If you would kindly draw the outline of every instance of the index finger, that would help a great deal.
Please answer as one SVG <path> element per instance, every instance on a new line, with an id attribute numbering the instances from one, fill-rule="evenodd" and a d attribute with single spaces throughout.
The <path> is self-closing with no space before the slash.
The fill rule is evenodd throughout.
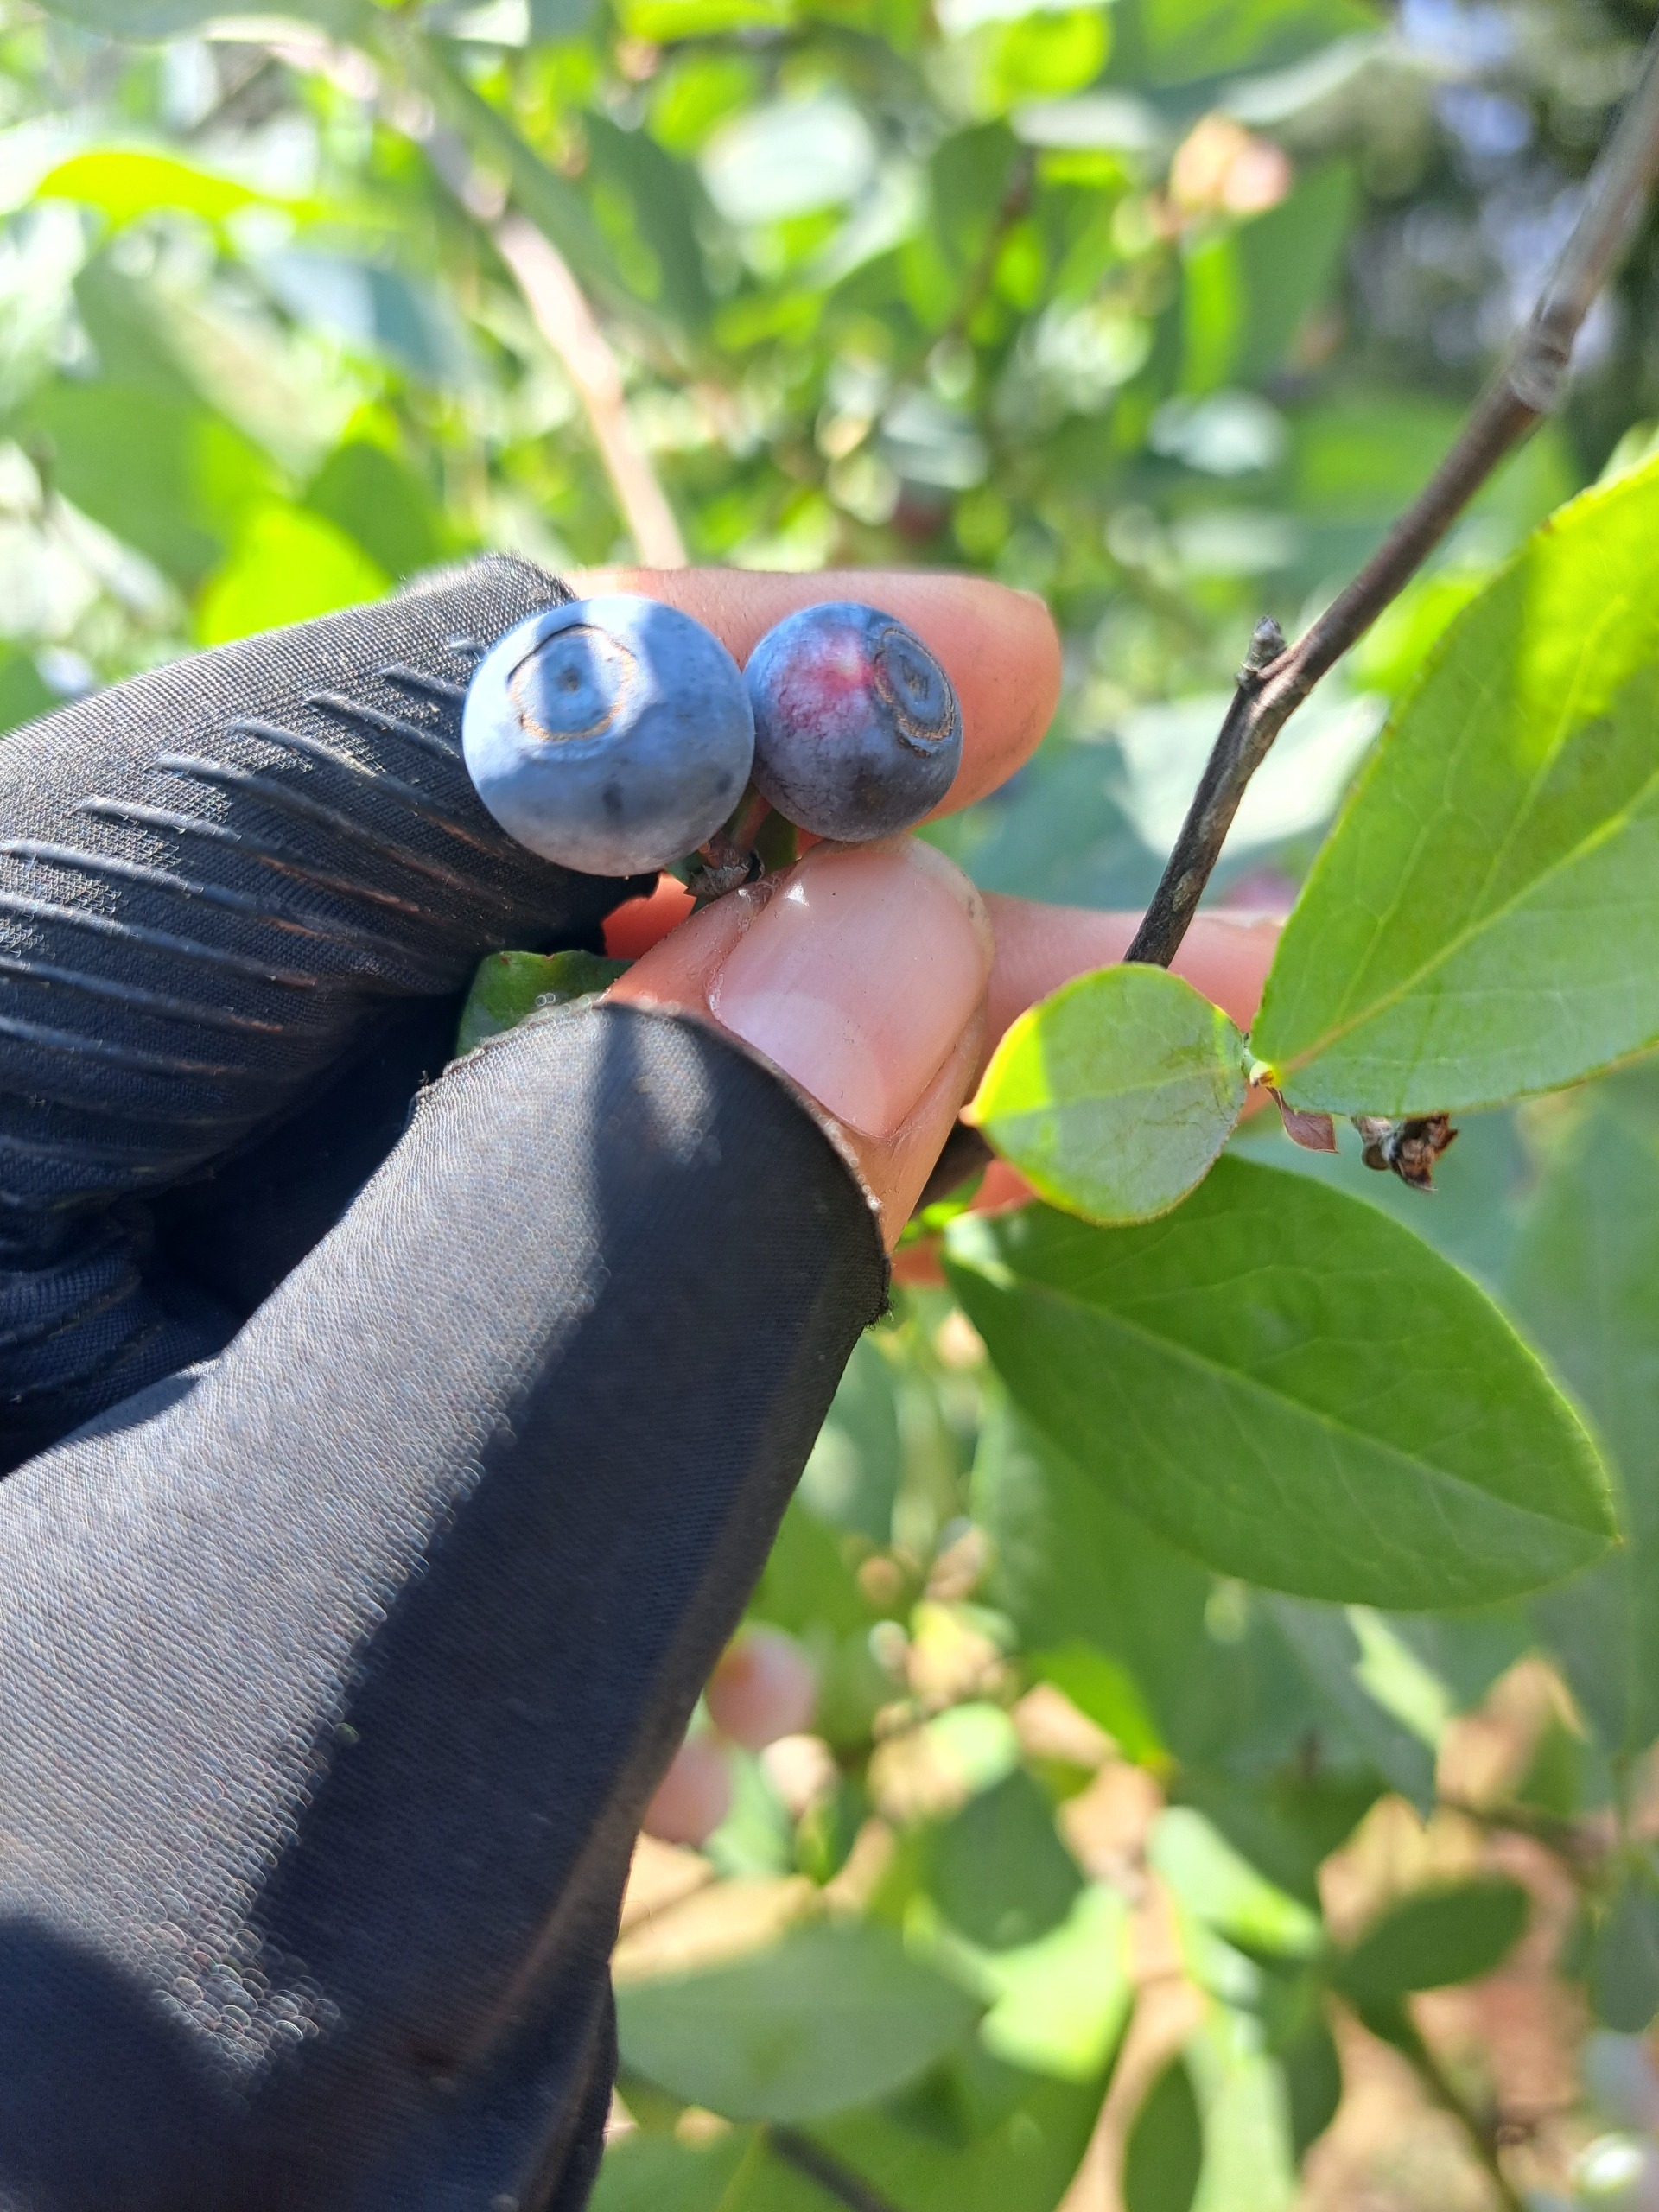
<path id="1" fill-rule="evenodd" d="M 1061 668 L 1059 641 L 1046 607 L 1034 595 L 982 578 L 936 572 L 854 569 L 800 574 L 704 568 L 669 570 L 608 567 L 581 572 L 569 581 L 579 594 L 629 592 L 672 604 L 712 629 L 741 666 L 766 630 L 799 607 L 849 599 L 872 605 L 906 621 L 942 663 L 957 690 L 964 718 L 962 766 L 938 814 L 964 808 L 1004 781 L 1033 750 L 1046 729 L 1059 695 Z"/>

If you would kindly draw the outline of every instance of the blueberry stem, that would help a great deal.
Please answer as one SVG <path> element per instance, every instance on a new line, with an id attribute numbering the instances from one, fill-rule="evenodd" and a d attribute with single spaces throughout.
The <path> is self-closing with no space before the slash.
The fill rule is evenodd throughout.
<path id="1" fill-rule="evenodd" d="M 1573 344 L 1586 315 L 1627 248 L 1659 170 L 1659 31 L 1649 42 L 1643 73 L 1588 181 L 1577 225 L 1502 366 L 1473 407 L 1454 445 L 1419 497 L 1392 528 L 1377 553 L 1295 643 L 1264 661 L 1255 650 L 1238 674 L 1236 692 L 1154 899 L 1126 957 L 1130 962 L 1168 966 L 1185 937 L 1248 785 L 1282 727 L 1321 679 L 1396 598 L 1497 467 L 1563 399 Z M 1262 625 L 1255 636 L 1258 648 L 1272 644 Z"/>

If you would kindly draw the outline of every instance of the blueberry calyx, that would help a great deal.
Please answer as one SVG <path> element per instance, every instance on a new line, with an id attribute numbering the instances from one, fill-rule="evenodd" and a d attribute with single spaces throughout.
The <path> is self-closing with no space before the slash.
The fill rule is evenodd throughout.
<path id="1" fill-rule="evenodd" d="M 931 812 L 948 792 L 961 762 L 963 723 L 956 694 L 942 665 L 908 627 L 892 615 L 861 603 L 841 601 L 801 608 L 776 625 L 757 645 L 745 673 L 755 721 L 754 782 L 780 815 L 804 830 L 842 842 L 862 842 L 898 833 Z"/>
<path id="2" fill-rule="evenodd" d="M 741 676 L 729 654 L 710 632 L 681 611 L 645 596 L 607 594 L 543 611 L 515 626 L 492 648 L 471 679 L 463 711 L 463 753 L 476 791 L 490 814 L 520 845 L 581 874 L 630 876 L 669 865 L 702 844 L 733 811 L 747 782 L 753 750 L 753 716 Z"/>

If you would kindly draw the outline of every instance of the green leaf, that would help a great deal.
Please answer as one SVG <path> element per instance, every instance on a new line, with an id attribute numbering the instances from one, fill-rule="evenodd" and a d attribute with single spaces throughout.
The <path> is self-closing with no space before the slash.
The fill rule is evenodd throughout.
<path id="1" fill-rule="evenodd" d="M 1177 1778 L 1180 1802 L 1196 1807 L 1243 1857 L 1265 1874 L 1273 1885 L 1317 1911 L 1321 1904 L 1317 1873 L 1324 1860 L 1345 1840 L 1385 1788 L 1385 1777 L 1375 1769 L 1308 1774 L 1295 1766 L 1239 1783 L 1221 1773 L 1188 1767 Z"/>
<path id="2" fill-rule="evenodd" d="M 1536 1605 L 1536 1618 L 1601 1740 L 1613 1755 L 1635 1756 L 1659 1737 L 1659 1131 L 1624 1108 L 1630 1079 L 1621 1079 L 1554 1151 L 1516 1245 L 1507 1287 L 1510 1303 L 1593 1415 L 1615 1460 L 1628 1542 L 1618 1554 Z"/>
<path id="3" fill-rule="evenodd" d="M 1028 1647 L 1069 1646 L 1101 1652 L 1109 1669 L 1129 1676 L 1145 1700 L 1158 1736 L 1183 1766 L 1198 1764 L 1249 1772 L 1291 1757 L 1306 1739 L 1330 1756 L 1329 1718 L 1267 1611 L 1246 1599 L 1226 1618 L 1212 1603 L 1212 1578 L 1194 1561 L 1165 1543 L 1008 1407 L 997 1391 L 987 1408 L 973 1474 L 972 1511 L 992 1541 L 995 1557 L 991 1595 L 1017 1622 Z"/>
<path id="4" fill-rule="evenodd" d="M 1134 1764 L 1156 1768 L 1167 1767 L 1170 1756 L 1138 1683 L 1127 1667 L 1109 1655 L 1077 1639 L 1054 1650 L 1028 1654 L 1026 1661 L 1032 1676 L 1058 1688 L 1077 1709 L 1111 1736 L 1120 1752 Z"/>
<path id="5" fill-rule="evenodd" d="M 1294 2035 L 1282 2042 L 1275 2036 L 1274 2047 L 1284 2079 L 1293 2148 L 1298 2161 L 1330 2125 L 1338 2109 L 1343 2087 L 1340 2056 L 1329 2027 L 1318 2008 L 1319 1993 L 1315 1986 L 1308 2015 Z"/>
<path id="6" fill-rule="evenodd" d="M 1473 1980 L 1493 1971 L 1513 1948 L 1527 1923 L 1528 1893 L 1515 1882 L 1495 1876 L 1415 1892 L 1385 1913 L 1337 1961 L 1332 1975 L 1335 1987 L 1361 2006 L 1386 2005 L 1408 1993 Z"/>
<path id="7" fill-rule="evenodd" d="M 944 1244 L 952 1281 L 1021 1411 L 1089 1476 L 1172 1541 L 1223 1571 L 1275 1589 L 1403 1609 L 1477 1604 L 1557 1579 L 1603 1553 L 1616 1530 L 1605 1479 L 1584 1427 L 1503 1315 L 1474 1284 L 1373 1208 L 1308 1180 L 1228 1158 L 1179 1211 L 1152 1225 L 1102 1231 L 1036 1206 L 999 1217 L 964 1216 L 950 1225 Z"/>
<path id="8" fill-rule="evenodd" d="M 814 1515 L 836 1529 L 858 1534 L 878 1546 L 892 1541 L 894 1504 L 901 1474 L 899 1416 L 893 1370 L 874 1338 L 867 1334 L 856 1344 L 804 1472 L 798 1495 Z"/>
<path id="9" fill-rule="evenodd" d="M 1204 1177 L 1236 1123 L 1247 1094 L 1243 1038 L 1226 1016 L 1181 980 L 1156 967 L 1112 967 L 1071 982 L 1020 1016 L 1002 1039 L 965 1118 L 976 1125 L 1045 1198 L 1086 1218 L 1103 1222 L 1140 1221 L 1166 1212 Z"/>
<path id="10" fill-rule="evenodd" d="M 1187 2067 L 1178 2055 L 1158 2075 L 1139 2108 L 1126 2144 L 1121 2192 L 1126 2212 L 1188 2212 L 1196 2196 L 1204 2159 L 1203 2125 Z"/>
<path id="11" fill-rule="evenodd" d="M 161 207 L 192 213 L 215 225 L 248 205 L 274 205 L 269 196 L 232 179 L 164 155 L 141 149 L 100 149 L 77 155 L 49 171 L 36 188 L 39 199 L 66 199 L 99 208 L 118 226 Z"/>
<path id="12" fill-rule="evenodd" d="M 1080 2082 L 1034 2079 L 977 2050 L 949 2060 L 924 2082 L 887 2104 L 814 2124 L 809 2133 L 896 2212 L 1055 2212 L 1076 2176 L 1100 2109 L 1106 2078 L 1099 2073 Z"/>
<path id="13" fill-rule="evenodd" d="M 540 1007 L 560 1005 L 607 989 L 631 964 L 579 950 L 546 954 L 510 950 L 488 955 L 480 962 L 461 1014 L 456 1040 L 456 1057 L 464 1055 L 488 1038 L 516 1027 Z"/>
<path id="14" fill-rule="evenodd" d="M 305 489 L 304 504 L 353 538 L 387 575 L 401 580 L 442 560 L 447 548 L 442 518 L 418 478 L 380 446 L 361 437 L 348 440 L 332 452 Z"/>
<path id="15" fill-rule="evenodd" d="M 1293 1957 L 1312 1956 L 1322 1948 L 1325 1937 L 1318 1915 L 1267 1880 L 1240 1856 L 1201 1813 L 1179 1805 L 1165 1811 L 1154 1825 L 1148 1845 L 1148 1861 L 1183 1905 L 1205 1923 L 1248 1951 Z"/>
<path id="16" fill-rule="evenodd" d="M 1008 2064 L 1066 2081 L 1084 2082 L 1098 2075 L 1116 2050 L 1134 1994 L 1128 1972 L 1128 1917 L 1124 1900 L 1116 1891 L 1096 1882 L 1080 1890 L 1065 1921 L 1033 1942 L 1009 1951 L 971 1953 L 991 2006 L 980 2027 L 983 2047 Z"/>
<path id="17" fill-rule="evenodd" d="M 5 733 L 47 714 L 63 702 L 44 681 L 33 658 L 28 653 L 14 649 L 0 650 L 0 733 Z"/>
<path id="18" fill-rule="evenodd" d="M 199 608 L 197 628 L 201 643 L 210 646 L 384 597 L 391 581 L 356 543 L 328 522 L 302 508 L 273 503 L 255 511 L 243 524 L 230 561 L 207 583 Z"/>
<path id="19" fill-rule="evenodd" d="M 33 392 L 16 425 L 41 454 L 51 483 L 79 509 L 145 555 L 178 584 L 192 589 L 223 556 L 244 515 L 279 492 L 277 475 L 268 457 L 205 401 L 181 362 L 162 302 L 100 257 L 80 271 L 74 297 L 101 371 L 96 377 L 58 376 Z"/>
<path id="20" fill-rule="evenodd" d="M 624 2063 L 677 2096 L 734 2118 L 797 2122 L 890 2094 L 925 2070 L 970 2029 L 980 2008 L 962 1990 L 907 1956 L 895 1936 L 876 1924 L 809 1925 L 765 1950 L 707 1972 L 624 1986 L 617 1992 L 619 2034 Z"/>
<path id="21" fill-rule="evenodd" d="M 1649 1881 L 1634 1872 L 1623 1882 L 1594 1937 L 1590 1957 L 1589 1991 L 1594 2014 L 1604 2025 L 1624 2035 L 1643 2034 L 1659 2010 L 1659 1900 Z"/>
<path id="22" fill-rule="evenodd" d="M 1659 519 L 1659 467 L 1649 467 L 1582 496 L 1554 517 L 1446 631 L 1320 855 L 1281 941 L 1251 1042 L 1295 1104 L 1336 1112 L 1408 1113 L 1472 1106 L 1567 1084 L 1659 1038 L 1659 604 L 1650 588 L 1650 551 Z"/>
<path id="23" fill-rule="evenodd" d="M 976 1944 L 1001 1951 L 1027 1944 L 1064 1921 L 1083 1885 L 1079 1872 L 1056 1833 L 1052 1808 L 1030 1776 L 1020 1770 L 976 1797 L 939 1831 L 933 1846 L 932 1896 L 951 1926 Z"/>
<path id="24" fill-rule="evenodd" d="M 280 8 L 263 10 L 225 4 L 225 0 L 43 0 L 48 13 L 115 38 L 137 42 L 165 39 L 215 20 L 238 15 L 262 16 L 267 20 L 274 15 L 346 32 L 359 22 L 363 12 L 359 0 L 283 0 Z"/>
<path id="25" fill-rule="evenodd" d="M 757 2139 L 753 2129 L 735 2129 L 709 2142 L 694 2145 L 637 2130 L 608 2144 L 590 2202 L 590 2212 L 729 2212 L 733 2185 L 746 2163 L 752 2163 Z"/>

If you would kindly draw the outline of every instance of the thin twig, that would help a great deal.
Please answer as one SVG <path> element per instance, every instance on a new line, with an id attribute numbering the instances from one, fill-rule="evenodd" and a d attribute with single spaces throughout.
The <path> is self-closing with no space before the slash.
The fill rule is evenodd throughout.
<path id="1" fill-rule="evenodd" d="M 774 2153 L 816 2183 L 852 2212 L 897 2212 L 897 2208 L 833 2156 L 803 2133 L 791 2127 L 773 2126 L 767 2136 Z"/>
<path id="2" fill-rule="evenodd" d="M 1494 2135 L 1465 2101 L 1444 2070 L 1438 2057 L 1414 2027 L 1410 2029 L 1408 2041 L 1395 2043 L 1394 2047 L 1407 2060 L 1428 2097 L 1457 2124 L 1491 2184 L 1504 2212 L 1529 2212 L 1526 2204 L 1504 2172 Z"/>
<path id="3" fill-rule="evenodd" d="M 512 275 L 542 337 L 556 355 L 577 391 L 620 512 L 643 563 L 659 569 L 687 566 L 687 555 L 677 519 L 630 418 L 618 363 L 582 289 L 556 247 L 521 214 L 509 212 L 494 227 L 492 236 L 502 259 Z"/>
<path id="4" fill-rule="evenodd" d="M 1626 245 L 1659 169 L 1659 34 L 1655 34 L 1637 90 L 1589 181 L 1582 213 L 1531 317 L 1433 479 L 1362 571 L 1294 645 L 1262 666 L 1249 661 L 1238 675 L 1236 693 L 1157 890 L 1126 958 L 1167 967 L 1185 934 L 1249 781 L 1291 714 L 1401 592 L 1501 461 L 1562 401 L 1575 336 Z"/>

